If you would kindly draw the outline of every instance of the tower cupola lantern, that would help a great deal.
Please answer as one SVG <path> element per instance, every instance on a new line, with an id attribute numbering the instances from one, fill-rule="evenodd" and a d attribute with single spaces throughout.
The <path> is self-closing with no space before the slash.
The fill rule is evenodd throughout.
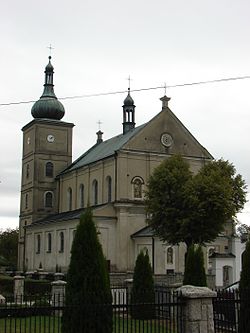
<path id="1" fill-rule="evenodd" d="M 135 108 L 134 101 L 131 96 L 130 93 L 130 88 L 128 88 L 128 94 L 124 101 L 123 110 L 123 134 L 125 134 L 132 129 L 135 128 Z"/>
<path id="2" fill-rule="evenodd" d="M 34 118 L 42 118 L 49 119 L 58 120 L 62 119 L 65 113 L 64 107 L 60 101 L 57 98 L 54 92 L 54 88 L 53 79 L 54 69 L 51 63 L 51 56 L 49 56 L 49 62 L 45 69 L 45 77 L 44 90 L 42 95 L 38 101 L 36 101 L 32 108 L 31 113 Z"/>

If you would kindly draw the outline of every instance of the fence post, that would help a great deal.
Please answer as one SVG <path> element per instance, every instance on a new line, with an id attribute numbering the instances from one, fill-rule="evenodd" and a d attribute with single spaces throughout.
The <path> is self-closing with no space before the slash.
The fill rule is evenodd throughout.
<path id="1" fill-rule="evenodd" d="M 21 303 L 23 299 L 24 291 L 24 280 L 25 278 L 26 277 L 17 275 L 18 276 L 14 276 L 14 299 L 16 303 Z"/>
<path id="2" fill-rule="evenodd" d="M 52 289 L 51 294 L 52 298 L 53 306 L 57 307 L 58 306 L 62 306 L 64 305 L 65 289 L 67 282 L 60 280 L 56 280 L 58 281 L 54 281 L 51 283 Z"/>
<path id="3" fill-rule="evenodd" d="M 185 332 L 192 333 L 214 333 L 214 328 L 213 309 L 212 298 L 216 296 L 217 293 L 213 291 L 206 287 L 197 287 L 186 285 L 179 288 L 178 291 L 181 292 L 182 296 L 185 301 L 184 312 L 184 320 Z"/>

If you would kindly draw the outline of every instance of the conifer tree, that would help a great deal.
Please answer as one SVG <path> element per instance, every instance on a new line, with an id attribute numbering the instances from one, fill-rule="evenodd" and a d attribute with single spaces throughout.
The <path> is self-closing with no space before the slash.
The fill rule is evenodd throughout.
<path id="1" fill-rule="evenodd" d="M 187 254 L 186 262 L 185 267 L 184 279 L 183 283 L 184 285 L 203 286 L 207 286 L 206 279 L 206 277 L 204 265 L 204 258 L 202 249 L 200 245 L 197 248 L 193 245 L 189 247 Z"/>
<path id="2" fill-rule="evenodd" d="M 131 295 L 131 303 L 132 301 L 131 313 L 132 317 L 136 319 L 150 319 L 154 318 L 154 304 L 153 306 L 155 296 L 154 291 L 154 285 L 152 268 L 151 267 L 149 257 L 147 251 L 145 254 L 141 251 L 137 257 L 134 271 L 133 280 L 133 285 Z"/>
<path id="3" fill-rule="evenodd" d="M 240 279 L 239 289 L 240 293 L 240 300 L 241 304 L 240 309 L 239 332 L 240 333 L 250 332 L 250 241 L 248 240 L 246 244 L 246 247 L 244 253 L 243 251 L 242 260 L 242 269 Z"/>
<path id="4" fill-rule="evenodd" d="M 87 208 L 85 213 L 81 217 L 74 239 L 71 251 L 71 259 L 67 276 L 66 297 L 65 301 L 66 305 L 62 320 L 62 333 L 112 333 L 112 298 L 110 288 L 109 276 L 105 259 L 103 255 L 102 249 L 98 239 L 96 228 L 94 224 L 91 209 Z"/>

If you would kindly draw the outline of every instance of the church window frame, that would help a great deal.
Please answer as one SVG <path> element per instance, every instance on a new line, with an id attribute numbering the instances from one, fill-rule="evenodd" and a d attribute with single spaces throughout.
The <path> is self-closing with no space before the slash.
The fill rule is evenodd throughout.
<path id="1" fill-rule="evenodd" d="M 79 189 L 79 206 L 80 208 L 84 208 L 84 184 L 80 184 Z"/>
<path id="2" fill-rule="evenodd" d="M 53 178 L 54 174 L 54 164 L 50 161 L 48 161 L 45 165 L 45 176 L 51 178 Z"/>
<path id="3" fill-rule="evenodd" d="M 72 202 L 73 204 L 72 197 L 72 189 L 70 186 L 67 191 L 67 202 L 68 210 L 71 211 L 72 209 Z"/>
<path id="4" fill-rule="evenodd" d="M 52 234 L 49 232 L 47 235 L 47 253 L 51 253 L 52 249 Z"/>
<path id="5" fill-rule="evenodd" d="M 143 198 L 144 182 L 143 178 L 139 176 L 135 176 L 132 180 L 131 182 L 132 184 L 132 193 L 133 199 L 140 200 L 144 199 Z"/>
<path id="6" fill-rule="evenodd" d="M 63 253 L 64 251 L 65 240 L 64 236 L 64 232 L 62 230 L 59 234 L 59 253 Z"/>
<path id="7" fill-rule="evenodd" d="M 38 234 L 36 236 L 36 254 L 40 254 L 41 252 L 41 236 L 42 235 Z"/>
<path id="8" fill-rule="evenodd" d="M 97 205 L 98 203 L 98 182 L 95 178 L 92 183 L 92 191 L 93 205 Z"/>
<path id="9" fill-rule="evenodd" d="M 109 204 L 112 200 L 112 180 L 111 176 L 107 176 L 106 179 L 106 185 L 107 197 L 107 201 Z"/>
<path id="10" fill-rule="evenodd" d="M 46 191 L 44 195 L 44 207 L 47 208 L 53 208 L 53 192 L 51 191 Z"/>

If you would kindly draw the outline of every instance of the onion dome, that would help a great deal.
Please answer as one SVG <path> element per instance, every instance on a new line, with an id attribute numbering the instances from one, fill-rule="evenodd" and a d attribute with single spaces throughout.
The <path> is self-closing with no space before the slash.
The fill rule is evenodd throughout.
<path id="1" fill-rule="evenodd" d="M 44 118 L 58 120 L 62 119 L 65 113 L 64 107 L 60 101 L 59 102 L 54 92 L 53 77 L 54 69 L 50 61 L 51 60 L 51 56 L 49 56 L 49 62 L 45 69 L 45 79 L 44 90 L 42 95 L 38 101 L 36 101 L 32 108 L 31 113 L 34 118 Z"/>
<path id="2" fill-rule="evenodd" d="M 124 106 L 132 106 L 134 105 L 134 101 L 131 96 L 130 93 L 130 88 L 128 88 L 128 94 L 124 101 Z"/>

